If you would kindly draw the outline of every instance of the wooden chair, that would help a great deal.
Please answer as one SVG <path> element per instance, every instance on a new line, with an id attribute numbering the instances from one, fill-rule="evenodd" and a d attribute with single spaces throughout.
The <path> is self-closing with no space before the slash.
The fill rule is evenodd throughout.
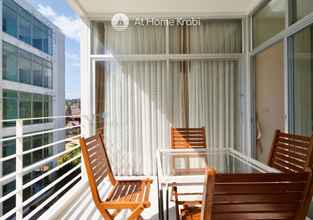
<path id="1" fill-rule="evenodd" d="M 293 172 L 291 173 L 303 172 L 305 169 L 305 167 L 312 167 L 313 151 L 312 153 L 313 147 L 313 134 L 311 137 L 307 137 L 303 136 L 284 133 L 279 130 L 276 130 L 269 159 L 269 166 L 273 167 L 283 172 Z"/>
<path id="2" fill-rule="evenodd" d="M 200 127 L 202 128 L 171 128 L 171 148 L 174 149 L 190 149 L 194 148 L 196 149 L 207 148 L 206 139 L 205 127 Z M 173 161 L 172 170 L 174 174 L 180 173 L 184 173 L 188 176 L 188 173 L 194 173 L 199 172 L 199 169 L 180 169 L 176 167 L 176 161 L 179 159 L 184 159 L 184 155 L 179 157 L 173 157 Z M 183 197 L 185 196 L 196 195 L 200 193 L 197 193 L 189 192 L 183 193 L 178 194 Z M 187 201 L 183 199 L 180 201 L 176 201 L 180 205 L 185 205 L 186 203 L 191 203 L 190 201 L 187 202 Z M 208 162 L 208 161 L 206 156 L 204 156 L 204 161 L 207 166 Z M 174 195 L 172 192 L 172 202 L 174 199 Z M 193 203 L 198 203 L 202 201 L 200 201 L 194 201 Z M 200 173 L 203 173 L 203 169 L 202 172 L 200 169 Z M 187 161 L 188 159 L 188 155 L 186 159 Z M 202 155 L 197 155 L 200 156 Z"/>
<path id="3" fill-rule="evenodd" d="M 301 173 L 282 173 L 238 174 L 216 174 L 214 170 L 208 169 L 204 190 L 202 207 L 185 207 L 182 211 L 182 220 L 194 220 L 198 219 L 205 220 L 263 220 L 267 219 L 276 220 L 304 220 L 306 215 L 302 208 L 305 199 L 305 195 L 309 189 L 312 177 L 311 170 L 307 170 Z"/>
<path id="4" fill-rule="evenodd" d="M 148 179 L 144 180 L 118 180 L 114 177 L 108 157 L 102 137 L 102 134 L 98 134 L 87 139 L 81 138 L 80 140 L 81 148 L 85 165 L 92 194 L 92 196 L 96 206 L 105 220 L 113 220 L 118 215 L 121 210 L 126 209 L 132 210 L 127 220 L 137 220 L 144 209 L 150 207 L 149 197 L 150 187 L 152 180 Z M 107 197 L 103 200 L 100 195 L 99 190 L 99 184 L 108 177 L 112 187 Z"/>
<path id="5" fill-rule="evenodd" d="M 171 147 L 174 149 L 195 148 L 205 148 L 207 147 L 206 140 L 205 129 L 206 128 L 203 127 L 199 128 L 171 128 Z"/>
<path id="6" fill-rule="evenodd" d="M 309 137 L 281 132 L 280 130 L 276 130 L 269 159 L 269 166 L 273 167 L 283 172 L 290 173 L 294 173 L 303 172 L 308 167 L 313 168 L 313 135 Z M 311 183 L 311 188 L 306 197 L 306 201 L 304 205 L 304 210 L 307 212 L 310 206 L 313 194 L 313 183 Z"/>

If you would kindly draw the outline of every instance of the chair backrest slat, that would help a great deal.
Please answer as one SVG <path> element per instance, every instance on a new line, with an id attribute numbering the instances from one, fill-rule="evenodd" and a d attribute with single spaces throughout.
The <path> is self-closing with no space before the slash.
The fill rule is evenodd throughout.
<path id="1" fill-rule="evenodd" d="M 203 148 L 207 147 L 206 142 L 205 128 L 203 127 L 201 128 L 171 128 L 171 144 L 172 148 L 176 149 L 183 148 Z"/>
<path id="2" fill-rule="evenodd" d="M 271 152 L 269 160 L 269 165 L 275 168 L 284 172 L 293 172 L 291 173 L 303 172 L 305 169 L 305 167 L 312 167 L 312 163 L 313 135 L 309 137 L 299 135 L 289 134 L 277 130 L 274 138 Z"/>
<path id="3" fill-rule="evenodd" d="M 206 188 L 207 192 L 204 196 L 202 212 L 202 220 L 225 220 L 230 219 L 234 220 L 263 219 L 286 219 L 303 220 L 306 214 L 303 209 L 305 198 L 311 184 L 311 172 L 293 173 L 274 173 L 252 174 L 216 174 L 213 179 L 211 171 L 208 175 Z M 205 210 L 211 210 L 209 212 Z"/>
<path id="4" fill-rule="evenodd" d="M 116 181 L 113 174 L 108 156 L 106 150 L 103 140 L 102 136 L 99 132 L 98 134 L 89 138 L 81 138 L 80 140 L 81 148 L 89 182 L 94 200 L 97 206 L 102 202 L 98 189 L 99 184 L 106 178 L 108 177 L 112 185 L 116 185 Z"/>

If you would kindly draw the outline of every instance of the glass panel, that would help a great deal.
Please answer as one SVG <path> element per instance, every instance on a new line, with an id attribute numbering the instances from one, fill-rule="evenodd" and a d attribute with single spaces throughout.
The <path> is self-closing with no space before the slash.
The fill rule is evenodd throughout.
<path id="1" fill-rule="evenodd" d="M 49 100 L 49 96 L 44 96 L 44 113 L 43 117 L 48 117 L 50 115 L 49 102 L 50 98 Z M 47 122 L 50 120 L 48 119 L 44 119 L 45 122 Z"/>
<path id="2" fill-rule="evenodd" d="M 49 29 L 44 26 L 43 27 L 43 51 L 48 54 L 50 54 L 49 51 L 49 33 L 50 35 Z"/>
<path id="3" fill-rule="evenodd" d="M 34 118 L 43 117 L 43 99 L 42 95 L 33 95 L 33 116 Z M 40 119 L 36 120 L 34 120 L 34 123 L 42 123 L 42 120 Z"/>
<path id="4" fill-rule="evenodd" d="M 13 91 L 5 90 L 3 92 L 3 119 L 6 120 L 12 119 L 16 119 L 18 118 L 18 114 L 17 109 L 18 109 L 17 102 L 17 92 Z M 5 122 L 3 123 L 4 127 L 9 126 L 13 126 L 16 124 L 13 122 Z"/>
<path id="5" fill-rule="evenodd" d="M 33 136 L 33 148 L 41 147 L 43 144 L 42 139 L 42 135 L 36 135 L 38 136 Z M 33 163 L 34 163 L 42 159 L 42 150 L 37 150 L 39 151 L 35 151 L 33 154 Z"/>
<path id="6" fill-rule="evenodd" d="M 31 31 L 32 29 L 31 24 L 32 18 L 30 14 L 24 10 L 21 10 L 20 12 L 21 14 L 19 18 L 19 39 L 25 42 L 26 43 L 31 44 Z"/>
<path id="7" fill-rule="evenodd" d="M 19 61 L 18 59 L 19 67 L 19 81 L 23 83 L 31 84 L 32 80 L 32 56 L 31 54 L 21 50 L 19 52 Z"/>
<path id="8" fill-rule="evenodd" d="M 293 23 L 301 19 L 312 12 L 313 12 L 313 1 L 311 0 L 294 0 L 292 1 L 294 5 L 291 6 L 293 6 L 291 10 L 295 10 L 292 12 L 294 17 L 293 19 Z"/>
<path id="9" fill-rule="evenodd" d="M 204 175 L 205 168 L 210 167 L 214 167 L 218 173 L 259 173 L 260 171 L 254 162 L 245 160 L 234 154 L 228 151 L 222 150 L 221 151 L 215 150 L 200 151 L 194 150 L 194 152 L 161 152 L 161 165 L 164 177 L 173 176 L 200 175 Z"/>
<path id="10" fill-rule="evenodd" d="M 15 4 L 13 2 L 9 1 L 5 1 L 3 5 L 3 23 L 2 25 L 3 31 L 15 37 L 17 37 L 17 17 L 18 13 L 17 12 L 17 8 L 15 8 Z"/>
<path id="11" fill-rule="evenodd" d="M 17 5 L 14 1 L 10 0 L 5 0 L 3 4 L 3 14 L 2 27 L 3 31 L 36 48 L 48 54 L 52 55 L 52 30 L 47 26 L 38 20 L 34 17 L 27 11 L 21 7 Z"/>
<path id="12" fill-rule="evenodd" d="M 39 21 L 35 20 L 34 19 L 33 27 L 32 31 L 33 31 L 32 37 L 33 35 L 32 44 L 33 46 L 38 49 L 43 51 L 43 42 L 44 34 L 41 28 L 41 23 Z"/>
<path id="13" fill-rule="evenodd" d="M 3 78 L 7 80 L 17 81 L 18 80 L 17 73 L 17 49 L 15 46 L 5 43 L 3 45 L 3 59 L 2 63 L 3 67 Z"/>
<path id="14" fill-rule="evenodd" d="M 15 140 L 10 140 L 12 141 L 7 141 L 3 142 L 3 157 L 7 157 L 11 155 L 15 154 L 16 150 L 15 144 Z M 12 160 L 5 161 L 3 164 L 3 175 L 6 175 L 15 171 L 15 159 L 10 159 Z"/>
<path id="15" fill-rule="evenodd" d="M 279 42 L 271 47 L 264 50 L 255 56 L 255 108 L 257 120 L 257 125 L 261 130 L 261 135 L 259 131 L 256 138 L 259 145 L 263 146 L 256 149 L 256 155 L 257 159 L 264 163 L 267 163 L 271 148 L 274 134 L 276 129 L 284 130 L 284 93 L 285 95 L 284 86 L 284 81 L 285 81 L 283 65 L 283 42 Z"/>
<path id="16" fill-rule="evenodd" d="M 287 6 L 288 1 L 284 0 L 272 0 L 264 7 L 256 13 L 253 17 L 253 45 L 255 49 L 258 46 L 262 43 L 274 36 L 285 28 L 285 17 Z"/>
<path id="17" fill-rule="evenodd" d="M 19 96 L 20 96 L 19 103 L 19 118 L 31 118 L 32 116 L 32 95 L 28 93 L 20 93 Z M 26 120 L 25 122 L 24 120 L 24 124 L 30 124 L 31 122 L 30 120 Z"/>
<path id="18" fill-rule="evenodd" d="M 170 42 L 170 53 L 180 54 L 185 53 L 242 53 L 242 29 L 241 20 L 201 20 L 200 25 L 194 26 L 170 26 L 169 40 Z"/>
<path id="19" fill-rule="evenodd" d="M 31 149 L 32 147 L 32 137 L 26 137 L 28 138 L 24 138 L 23 141 L 23 150 L 26 151 Z M 23 166 L 25 167 L 30 165 L 31 163 L 31 153 L 24 155 L 23 158 Z"/>
<path id="20" fill-rule="evenodd" d="M 160 54 L 165 53 L 165 26 L 139 25 L 135 25 L 134 21 L 130 21 L 130 25 L 126 30 L 120 31 L 114 30 L 112 27 L 111 22 L 107 21 L 103 22 L 92 22 L 91 44 L 92 46 L 91 53 L 94 54 L 154 54 Z"/>
<path id="21" fill-rule="evenodd" d="M 37 57 L 38 56 L 33 56 L 33 62 L 32 66 L 33 74 L 33 84 L 37 86 L 43 86 L 43 75 L 42 62 L 41 58 Z"/>
<path id="22" fill-rule="evenodd" d="M 43 61 L 43 86 L 47 88 L 52 88 L 52 68 L 50 63 L 46 61 Z"/>
<path id="23" fill-rule="evenodd" d="M 294 104 L 293 108 L 294 116 L 293 129 L 295 133 L 310 136 L 312 135 L 313 127 L 313 64 L 312 66 L 313 60 L 313 27 L 309 27 L 296 34 L 292 38 L 294 43 L 293 54 L 293 63 L 294 95 L 293 93 Z"/>

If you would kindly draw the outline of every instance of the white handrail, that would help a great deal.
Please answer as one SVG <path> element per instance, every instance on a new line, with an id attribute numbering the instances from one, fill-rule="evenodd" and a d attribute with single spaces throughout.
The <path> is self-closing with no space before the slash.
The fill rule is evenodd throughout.
<path id="1" fill-rule="evenodd" d="M 75 126 L 65 127 L 53 129 L 50 129 L 45 131 L 35 132 L 28 134 L 26 134 L 22 136 L 23 138 L 33 136 L 44 134 L 51 133 L 59 131 L 67 130 L 76 128 L 80 128 L 81 126 L 82 125 L 77 125 Z M 11 136 L 13 137 L 4 138 L 0 139 L 0 142 L 8 141 L 11 140 L 15 140 L 16 138 L 16 136 Z"/>
<path id="2" fill-rule="evenodd" d="M 27 154 L 40 150 L 53 146 L 57 144 L 58 144 L 69 141 L 74 141 L 74 139 L 81 137 L 81 135 L 78 135 L 68 138 L 57 141 L 49 144 L 40 146 L 41 147 L 37 147 L 33 149 L 28 150 L 23 152 L 23 155 Z"/>
<path id="3" fill-rule="evenodd" d="M 46 159 L 40 161 L 31 165 L 26 167 L 27 168 L 23 168 L 22 173 L 23 174 L 27 173 L 36 169 L 36 168 L 48 163 L 49 162 L 67 153 L 71 153 L 70 152 L 75 150 L 81 147 L 79 146 L 81 145 L 77 145 L 74 147 L 69 149 L 62 152 L 49 157 Z"/>
<path id="4" fill-rule="evenodd" d="M 32 201 L 40 196 L 46 192 L 62 180 L 64 179 L 79 168 L 81 167 L 81 164 L 79 164 L 73 168 L 66 173 L 60 177 L 56 179 L 51 183 L 38 192 L 34 195 L 29 198 L 25 201 L 23 202 L 23 206 L 25 206 L 31 203 Z"/>
<path id="5" fill-rule="evenodd" d="M 48 176 L 54 172 L 60 169 L 65 166 L 81 157 L 80 153 L 79 155 L 76 156 L 69 160 L 64 163 L 63 163 L 43 174 L 30 181 L 23 185 L 23 189 L 27 188 L 40 180 L 41 180 Z"/>
<path id="6" fill-rule="evenodd" d="M 37 207 L 32 211 L 24 217 L 24 220 L 27 220 L 34 216 L 34 215 L 50 202 L 55 198 L 63 191 L 72 184 L 76 181 L 81 177 L 81 174 L 78 175 L 62 187 L 56 192 L 52 195 L 46 200 Z"/>
<path id="7" fill-rule="evenodd" d="M 81 126 L 79 125 L 76 126 L 66 127 L 54 129 L 50 129 L 46 131 L 38 132 L 36 132 L 28 134 L 22 136 L 23 138 L 33 136 L 44 134 L 51 133 L 53 132 L 66 130 L 75 128 L 79 128 Z"/>
<path id="8" fill-rule="evenodd" d="M 53 119 L 68 118 L 78 118 L 79 116 L 79 118 L 82 116 L 78 115 L 70 115 L 68 116 L 56 116 L 40 117 L 29 118 L 13 119 L 9 119 L 1 120 L 0 122 L 14 122 L 18 120 L 26 121 L 35 120 Z"/>
<path id="9" fill-rule="evenodd" d="M 74 141 L 74 139 L 81 137 L 81 135 L 78 135 L 68 138 L 63 139 L 55 142 L 53 142 L 49 144 L 40 146 L 41 147 L 37 147 L 26 151 L 23 151 L 23 155 L 27 154 L 40 150 L 53 146 L 57 144 L 58 144 L 69 141 Z M 0 162 L 2 162 L 13 159 L 16 157 L 16 154 L 12 154 L 12 155 L 6 157 L 0 158 Z M 15 137 L 14 138 L 15 140 Z"/>
<path id="10" fill-rule="evenodd" d="M 21 172 L 21 174 L 25 175 L 26 174 L 36 169 L 36 168 L 48 163 L 48 162 L 52 161 L 57 158 L 65 154 L 75 150 L 81 147 L 77 144 L 76 146 L 67 150 L 61 152 L 57 154 L 53 155 L 49 157 L 44 160 L 38 161 L 38 162 L 31 165 L 23 168 Z M 18 174 L 17 172 L 13 172 L 1 178 L 0 179 L 0 184 L 4 184 L 10 181 L 15 178 Z"/>
<path id="11" fill-rule="evenodd" d="M 49 122 L 53 122 L 53 119 L 80 118 L 82 117 L 79 115 L 72 115 L 70 116 L 57 116 L 47 117 L 27 118 L 2 120 L 0 123 L 5 122 L 15 122 L 15 129 L 16 131 L 14 136 L 4 138 L 0 138 L 0 142 L 15 140 L 16 150 L 15 154 L 0 158 L 0 163 L 15 159 L 16 163 L 16 170 L 10 174 L 0 177 L 0 184 L 4 185 L 15 179 L 16 185 L 16 189 L 1 197 L 0 199 L 0 203 L 3 203 L 14 196 L 16 201 L 14 208 L 0 216 L 0 220 L 5 219 L 15 214 L 16 220 L 28 219 L 32 218 L 35 214 L 52 201 L 71 185 L 81 177 L 81 174 L 77 172 L 81 167 L 81 161 L 77 161 L 81 158 L 81 153 L 75 154 L 70 153 L 81 148 L 77 140 L 82 134 L 72 134 L 72 136 L 50 143 L 24 151 L 23 141 L 24 138 L 33 136 L 46 134 L 50 133 L 65 132 L 66 130 L 77 129 L 81 128 L 81 125 L 66 126 L 58 128 L 47 129 L 42 131 L 35 131 L 25 134 L 23 130 L 24 128 L 24 121 L 51 119 Z M 23 162 L 24 156 L 28 154 L 64 143 L 65 144 L 69 142 L 73 142 L 74 146 L 68 149 L 64 149 L 56 154 L 44 158 L 44 159 L 25 167 L 24 167 Z M 57 171 L 74 162 L 75 160 L 79 163 L 57 178 L 52 180 L 52 182 L 45 186 L 38 192 L 26 200 L 23 197 L 23 191 L 38 182 L 50 176 Z M 70 158 L 67 160 L 50 168 L 45 172 L 23 184 L 23 176 L 37 169 L 37 168 L 56 160 L 66 154 L 69 154 Z M 25 210 L 28 209 L 28 205 L 37 202 L 38 198 L 41 198 L 46 201 L 40 203 L 34 210 L 27 210 L 30 211 L 25 217 Z M 52 188 L 54 187 L 72 174 L 74 174 L 73 178 L 67 181 L 61 188 L 56 189 Z M 48 122 L 44 121 L 43 124 Z"/>

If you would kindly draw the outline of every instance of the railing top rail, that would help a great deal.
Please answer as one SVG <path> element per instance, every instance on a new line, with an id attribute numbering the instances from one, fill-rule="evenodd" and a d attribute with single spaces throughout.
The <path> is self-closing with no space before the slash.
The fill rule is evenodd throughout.
<path id="1" fill-rule="evenodd" d="M 1 120 L 0 122 L 16 122 L 18 120 L 26 121 L 33 120 L 37 120 L 52 119 L 68 118 L 79 118 L 82 116 L 80 115 L 67 115 L 69 116 L 64 115 L 62 116 L 53 116 L 43 117 L 27 118 L 13 119 L 9 119 Z"/>

